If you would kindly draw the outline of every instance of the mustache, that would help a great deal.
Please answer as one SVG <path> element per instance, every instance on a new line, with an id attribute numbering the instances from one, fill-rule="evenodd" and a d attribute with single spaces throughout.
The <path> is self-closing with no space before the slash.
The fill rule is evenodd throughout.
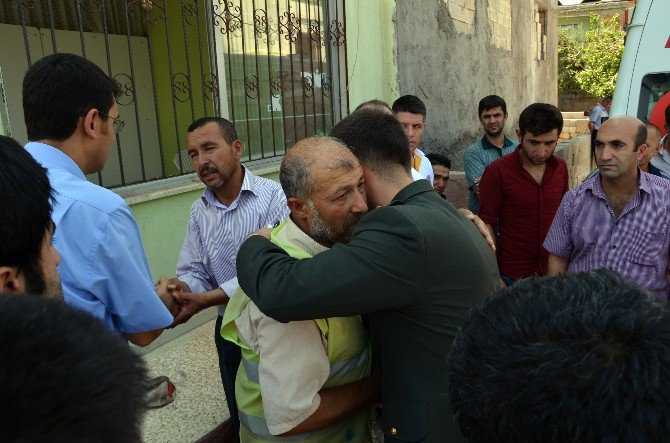
<path id="1" fill-rule="evenodd" d="M 204 175 L 208 173 L 217 173 L 219 172 L 218 168 L 212 165 L 207 164 L 207 165 L 202 166 L 199 171 L 200 176 L 201 175 Z"/>

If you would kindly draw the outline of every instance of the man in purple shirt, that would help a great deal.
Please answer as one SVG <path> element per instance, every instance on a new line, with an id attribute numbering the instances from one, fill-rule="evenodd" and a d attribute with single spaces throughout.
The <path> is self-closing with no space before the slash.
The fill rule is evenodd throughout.
<path id="1" fill-rule="evenodd" d="M 544 243 L 544 247 L 549 251 L 548 275 L 554 275 L 564 271 L 579 272 L 605 267 L 611 269 L 667 299 L 670 289 L 667 275 L 670 256 L 670 181 L 640 171 L 637 165 L 647 148 L 646 142 L 647 132 L 645 125 L 639 120 L 630 116 L 621 116 L 609 120 L 602 125 L 596 139 L 595 152 L 599 173 L 565 195 Z"/>

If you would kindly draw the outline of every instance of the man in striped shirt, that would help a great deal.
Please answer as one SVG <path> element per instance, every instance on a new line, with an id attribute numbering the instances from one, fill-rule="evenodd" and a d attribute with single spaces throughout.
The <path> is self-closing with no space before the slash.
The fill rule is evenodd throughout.
<path id="1" fill-rule="evenodd" d="M 232 343 L 224 340 L 219 333 L 223 314 L 230 297 L 237 287 L 236 258 L 241 243 L 252 232 L 285 219 L 288 214 L 286 199 L 279 184 L 271 180 L 256 176 L 241 165 L 243 146 L 232 123 L 225 119 L 217 117 L 205 117 L 192 123 L 187 130 L 187 147 L 194 169 L 206 187 L 201 197 L 191 207 L 190 218 L 177 266 L 177 278 L 171 280 L 180 308 L 173 325 L 185 322 L 200 310 L 217 305 L 219 314 L 215 329 L 215 341 L 219 358 L 221 376 L 233 425 L 237 429 L 239 425 L 234 389 L 236 372 L 240 362 L 240 349 Z"/>

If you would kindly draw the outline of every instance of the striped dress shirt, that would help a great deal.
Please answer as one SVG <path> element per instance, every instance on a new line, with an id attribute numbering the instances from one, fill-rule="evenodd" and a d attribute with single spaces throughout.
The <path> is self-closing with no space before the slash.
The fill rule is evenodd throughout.
<path id="1" fill-rule="evenodd" d="M 202 293 L 219 287 L 230 297 L 237 288 L 236 259 L 239 248 L 248 235 L 263 227 L 274 224 L 285 219 L 289 213 L 285 196 L 279 184 L 269 179 L 256 176 L 244 167 L 244 177 L 240 193 L 236 199 L 228 206 L 221 204 L 216 198 L 212 190 L 207 187 L 201 197 L 191 207 L 189 224 L 179 258 L 176 273 L 178 278 L 188 284 L 193 293 Z M 226 305 L 218 306 L 219 315 L 223 315 Z"/>

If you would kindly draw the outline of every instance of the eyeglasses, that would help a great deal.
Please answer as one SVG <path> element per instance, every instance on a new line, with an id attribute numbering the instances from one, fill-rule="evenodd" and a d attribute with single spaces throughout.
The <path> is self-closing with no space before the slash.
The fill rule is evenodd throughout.
<path id="1" fill-rule="evenodd" d="M 116 118 L 98 110 L 98 114 L 111 119 L 113 120 L 113 128 L 115 133 L 118 134 L 121 132 L 125 125 L 125 121 L 121 120 L 117 117 Z M 83 113 L 82 112 L 81 116 L 84 117 L 87 115 L 88 111 Z"/>
<path id="2" fill-rule="evenodd" d="M 109 118 L 113 120 L 114 132 L 118 134 L 121 132 L 125 125 L 125 121 L 121 120 L 117 117 L 116 118 L 109 115 L 100 111 L 98 111 L 99 114 Z"/>

